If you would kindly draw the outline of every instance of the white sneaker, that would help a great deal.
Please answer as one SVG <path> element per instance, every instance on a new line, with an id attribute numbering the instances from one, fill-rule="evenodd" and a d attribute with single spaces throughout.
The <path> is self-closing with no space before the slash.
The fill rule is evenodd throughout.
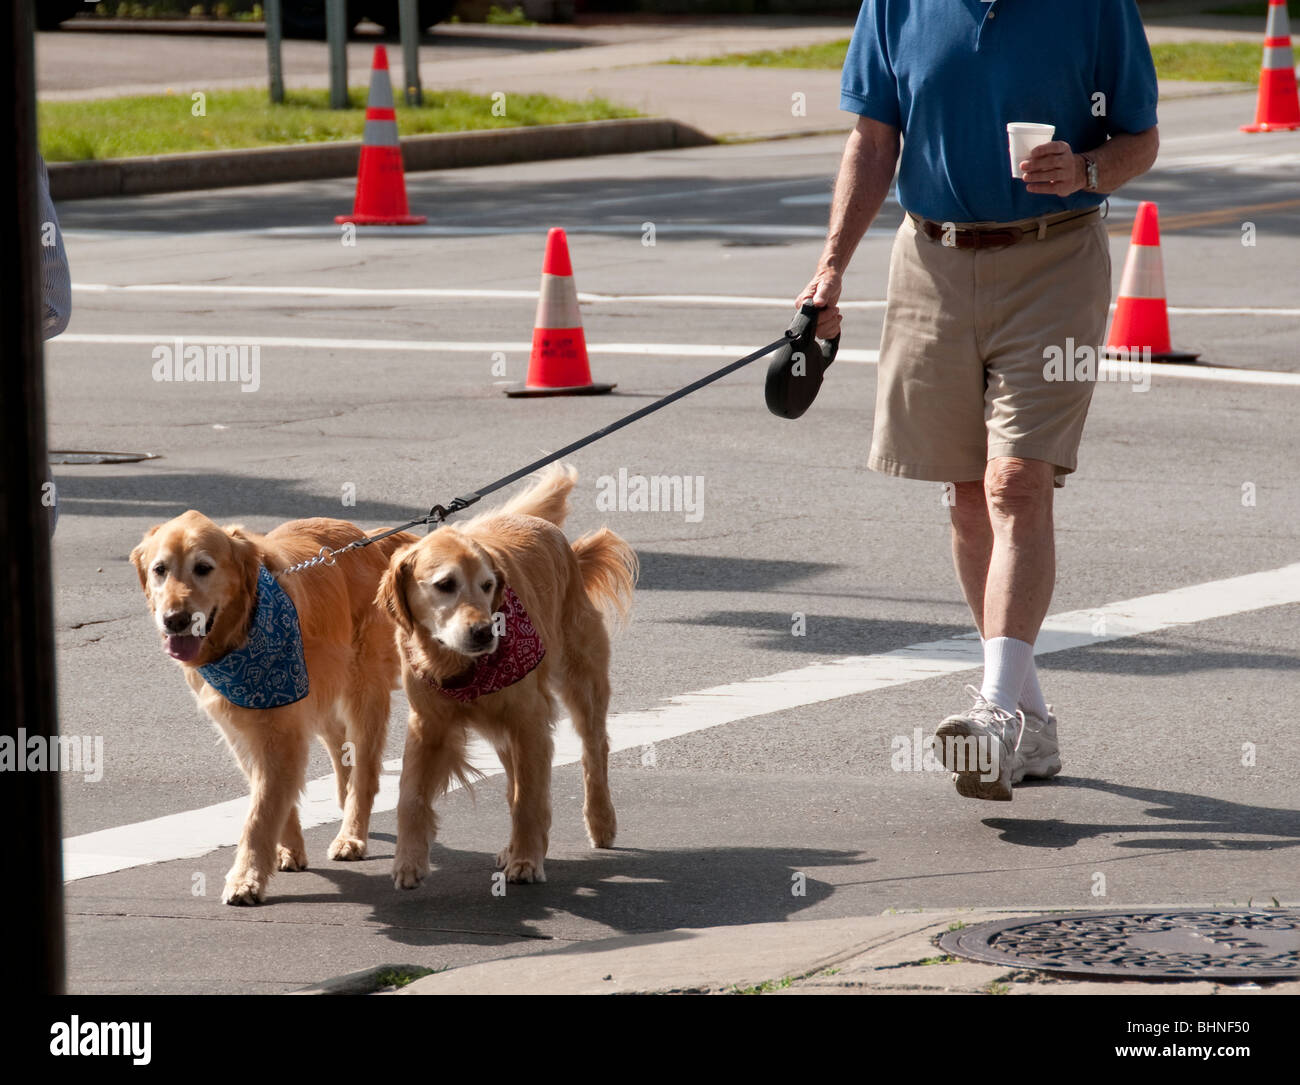
<path id="1" fill-rule="evenodd" d="M 1012 801 L 1012 780 L 1016 759 L 1016 751 L 1025 726 L 1023 713 L 1010 714 L 985 699 L 977 689 L 967 685 L 966 691 L 974 697 L 975 705 L 967 711 L 947 717 L 937 728 L 935 736 L 936 753 L 946 767 L 953 771 L 953 780 L 959 795 L 987 800 Z"/>
<path id="2" fill-rule="evenodd" d="M 1018 786 L 1024 779 L 1046 779 L 1054 776 L 1061 771 L 1062 766 L 1057 735 L 1057 721 L 1049 704 L 1046 721 L 1032 712 L 1022 711 L 1025 724 L 1015 756 L 1011 783 Z"/>

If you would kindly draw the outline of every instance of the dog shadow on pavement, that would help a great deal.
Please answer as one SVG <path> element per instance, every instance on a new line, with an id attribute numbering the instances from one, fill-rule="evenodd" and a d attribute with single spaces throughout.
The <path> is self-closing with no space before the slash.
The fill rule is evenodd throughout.
<path id="1" fill-rule="evenodd" d="M 655 851 L 633 848 L 583 852 L 576 848 L 560 848 L 545 860 L 545 884 L 507 884 L 494 876 L 494 856 L 486 852 L 447 848 L 435 843 L 431 852 L 432 872 L 416 890 L 396 892 L 389 877 L 377 878 L 372 865 L 315 867 L 315 872 L 335 884 L 343 897 L 367 903 L 372 917 L 395 943 L 418 946 L 473 941 L 475 936 L 527 940 L 577 936 L 583 939 L 755 923 L 781 922 L 830 897 L 836 886 L 817 879 L 818 867 L 839 868 L 876 861 L 851 852 L 813 849 L 726 847 Z M 296 895 L 287 878 L 278 882 L 275 902 L 286 904 L 338 899 L 338 895 Z M 388 867 L 391 849 L 375 848 L 375 860 Z M 391 834 L 371 833 L 372 844 L 393 839 Z"/>

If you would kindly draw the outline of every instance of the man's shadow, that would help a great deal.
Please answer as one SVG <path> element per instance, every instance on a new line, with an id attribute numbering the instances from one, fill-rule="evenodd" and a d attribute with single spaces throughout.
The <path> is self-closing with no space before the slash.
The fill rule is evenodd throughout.
<path id="1" fill-rule="evenodd" d="M 986 818 L 983 823 L 1000 831 L 1003 842 L 1029 847 L 1064 848 L 1101 835 L 1119 833 L 1144 834 L 1142 838 L 1116 842 L 1115 847 L 1148 850 L 1229 850 L 1264 851 L 1300 845 L 1300 811 L 1254 806 L 1205 796 L 1123 784 L 1083 777 L 1058 777 L 1052 782 L 1026 785 L 1087 789 L 1152 804 L 1143 814 L 1165 823 L 1159 830 L 1180 835 L 1150 838 L 1153 827 L 1148 823 L 1074 823 L 1055 819 L 1045 820 Z M 1235 840 L 1223 837 L 1245 835 L 1260 839 Z"/>

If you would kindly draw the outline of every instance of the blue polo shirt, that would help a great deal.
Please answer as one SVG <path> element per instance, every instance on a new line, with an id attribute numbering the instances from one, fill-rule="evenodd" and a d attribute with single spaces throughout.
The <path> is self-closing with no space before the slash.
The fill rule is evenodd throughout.
<path id="1" fill-rule="evenodd" d="M 904 209 L 939 222 L 1004 222 L 1099 205 L 1105 196 L 1081 190 L 1067 197 L 1029 194 L 1023 181 L 1011 176 L 1006 123 L 1029 121 L 1056 125 L 1054 139 L 1067 141 L 1075 153 L 1094 149 L 1115 132 L 1142 132 L 1157 124 L 1157 81 L 1143 26 L 1133 0 L 864 0 L 842 74 L 841 108 L 898 128 L 903 136 L 897 190 Z"/>

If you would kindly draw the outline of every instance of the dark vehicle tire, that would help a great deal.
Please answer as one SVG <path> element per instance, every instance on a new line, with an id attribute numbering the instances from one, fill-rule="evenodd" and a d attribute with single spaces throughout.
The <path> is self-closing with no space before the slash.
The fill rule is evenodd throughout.
<path id="1" fill-rule="evenodd" d="M 400 30 L 399 4 L 397 0 L 370 0 L 362 5 L 367 16 L 391 34 L 398 34 Z M 452 13 L 456 5 L 455 0 L 418 0 L 417 7 L 418 22 L 421 29 L 426 29 L 448 18 Z"/>
<path id="2" fill-rule="evenodd" d="M 82 0 L 39 0 L 36 4 L 35 19 L 37 30 L 56 30 L 61 23 L 82 11 L 91 10 Z"/>

